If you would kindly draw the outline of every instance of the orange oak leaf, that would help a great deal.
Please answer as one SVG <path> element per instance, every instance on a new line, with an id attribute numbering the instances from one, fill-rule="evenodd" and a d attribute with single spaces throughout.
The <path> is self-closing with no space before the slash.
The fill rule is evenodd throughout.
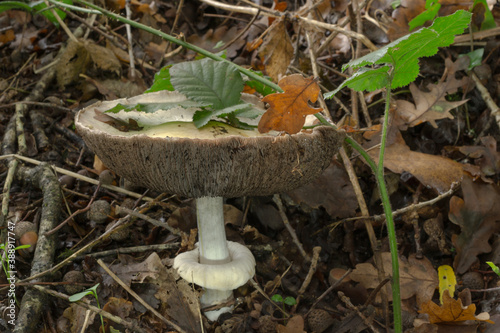
<path id="1" fill-rule="evenodd" d="M 426 302 L 421 305 L 420 313 L 425 313 L 429 315 L 429 320 L 431 324 L 438 323 L 445 323 L 460 322 L 468 320 L 487 321 L 485 322 L 494 323 L 489 318 L 488 313 L 482 313 L 477 316 L 475 314 L 476 308 L 475 303 L 465 307 L 460 299 L 456 300 L 451 298 L 447 290 L 443 294 L 443 305 L 440 306 L 431 301 Z"/>
<path id="2" fill-rule="evenodd" d="M 266 133 L 271 130 L 284 131 L 290 134 L 294 134 L 300 131 L 304 124 L 306 115 L 313 114 L 321 111 L 321 108 L 314 108 L 309 105 L 309 101 L 313 103 L 316 102 L 320 91 L 319 85 L 315 82 L 313 78 L 305 78 L 299 74 L 294 74 L 281 79 L 278 84 L 284 91 L 284 93 L 276 93 L 265 96 L 261 101 L 267 103 L 271 106 L 263 115 L 258 126 L 259 133 Z"/>

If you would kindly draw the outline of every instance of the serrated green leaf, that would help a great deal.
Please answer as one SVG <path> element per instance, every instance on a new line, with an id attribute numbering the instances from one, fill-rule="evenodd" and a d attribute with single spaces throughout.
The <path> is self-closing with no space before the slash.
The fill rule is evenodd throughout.
<path id="1" fill-rule="evenodd" d="M 432 20 L 437 16 L 438 12 L 441 7 L 441 3 L 440 5 L 437 0 L 428 0 L 426 3 L 426 9 L 425 11 L 421 13 L 409 22 L 409 30 L 411 31 L 417 27 L 422 26 L 428 21 Z"/>
<path id="2" fill-rule="evenodd" d="M 0 13 L 1 13 L 8 10 L 17 9 L 24 10 L 30 12 L 32 11 L 32 7 L 27 4 L 19 1 L 4 1 L 0 2 Z"/>
<path id="3" fill-rule="evenodd" d="M 182 93 L 189 99 L 202 103 L 211 105 L 214 110 L 222 109 L 240 103 L 240 96 L 243 89 L 243 80 L 237 69 L 234 65 L 224 62 L 217 62 L 207 58 L 197 61 L 181 63 L 175 65 L 170 69 L 171 81 L 176 91 Z"/>
<path id="4" fill-rule="evenodd" d="M 145 93 L 149 93 L 154 92 L 166 90 L 170 91 L 174 91 L 174 88 L 170 80 L 170 69 L 173 65 L 170 65 L 163 67 L 160 71 L 155 74 L 153 83 L 151 87 L 147 90 L 146 89 Z"/>
<path id="5" fill-rule="evenodd" d="M 434 55 L 438 52 L 438 47 L 444 47 L 450 45 L 454 40 L 455 35 L 461 34 L 467 27 L 470 21 L 472 13 L 461 10 L 457 10 L 454 14 L 444 17 L 438 17 L 430 27 L 421 29 L 408 35 L 404 36 L 380 49 L 365 56 L 358 59 L 354 60 L 343 66 L 343 70 L 348 67 L 357 68 L 363 66 L 379 64 L 391 65 L 394 69 L 391 87 L 396 88 L 404 86 L 410 83 L 417 77 L 419 70 L 418 61 L 420 57 L 426 57 Z"/>
<path id="6" fill-rule="evenodd" d="M 106 113 L 117 113 L 120 111 L 130 112 L 131 111 L 139 111 L 147 113 L 153 113 L 159 110 L 167 110 L 171 109 L 175 107 L 192 108 L 206 107 L 210 106 L 195 101 L 185 100 L 186 101 L 176 102 L 154 103 L 143 103 L 123 105 L 124 104 L 119 103 L 111 109 L 104 111 Z"/>
<path id="7" fill-rule="evenodd" d="M 388 72 L 391 68 L 388 66 L 384 66 L 376 69 L 373 69 L 365 67 L 361 68 L 349 78 L 344 81 L 337 89 L 331 92 L 324 94 L 324 98 L 328 99 L 332 97 L 337 93 L 344 87 L 346 86 L 357 91 L 373 91 L 380 88 L 386 86 L 389 78 Z"/>

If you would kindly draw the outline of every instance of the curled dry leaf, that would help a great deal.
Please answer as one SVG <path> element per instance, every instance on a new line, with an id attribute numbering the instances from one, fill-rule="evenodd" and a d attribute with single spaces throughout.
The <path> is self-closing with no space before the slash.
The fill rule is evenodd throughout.
<path id="1" fill-rule="evenodd" d="M 279 81 L 279 85 L 284 91 L 284 93 L 277 93 L 268 95 L 263 98 L 262 102 L 269 103 L 270 107 L 263 115 L 258 126 L 259 133 L 266 133 L 271 130 L 284 131 L 290 134 L 298 133 L 304 125 L 306 115 L 314 114 L 323 110 L 319 108 L 314 108 L 309 105 L 309 101 L 313 103 L 317 101 L 320 90 L 319 86 L 313 78 L 305 78 L 299 74 L 295 74 L 283 78 Z"/>
<path id="2" fill-rule="evenodd" d="M 275 81 L 277 81 L 281 75 L 285 73 L 292 59 L 294 53 L 294 49 L 286 28 L 284 20 L 276 20 L 273 24 L 271 31 L 266 36 L 258 52 L 260 57 L 264 59 L 264 63 L 266 67 L 266 73 Z"/>
<path id="3" fill-rule="evenodd" d="M 456 300 L 451 297 L 446 290 L 443 294 L 443 305 L 439 306 L 431 300 L 422 304 L 421 307 L 420 313 L 425 313 L 429 315 L 429 320 L 431 324 L 442 323 L 448 323 L 446 324 L 462 322 L 468 320 L 481 321 L 485 321 L 489 323 L 494 323 L 489 318 L 489 313 L 482 313 L 477 316 L 475 315 L 476 309 L 475 303 L 468 306 L 463 306 L 461 299 Z"/>
<path id="4" fill-rule="evenodd" d="M 465 178 L 462 183 L 463 199 L 455 196 L 450 199 L 450 204 L 449 219 L 454 223 L 460 226 L 461 230 L 460 235 L 453 235 L 452 241 L 457 251 L 454 261 L 454 267 L 457 273 L 461 274 L 465 273 L 476 260 L 478 255 L 484 253 L 488 253 L 492 250 L 489 241 L 490 237 L 500 229 L 500 204 L 500 188 L 492 184 L 487 185 L 475 183 L 469 178 Z"/>

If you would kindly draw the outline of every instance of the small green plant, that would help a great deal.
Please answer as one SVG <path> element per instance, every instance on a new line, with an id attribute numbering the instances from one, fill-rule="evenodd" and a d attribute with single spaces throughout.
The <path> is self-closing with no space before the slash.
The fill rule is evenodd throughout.
<path id="1" fill-rule="evenodd" d="M 97 304 L 97 307 L 100 308 L 100 306 L 97 294 L 97 289 L 99 285 L 99 283 L 92 287 L 85 290 L 79 293 L 73 295 L 69 297 L 69 301 L 71 302 L 75 302 L 79 301 L 83 298 L 88 295 L 93 295 L 96 300 Z M 100 313 L 101 324 L 102 328 L 102 332 L 106 332 L 105 331 L 104 321 L 102 316 Z"/>
<path id="2" fill-rule="evenodd" d="M 490 261 L 485 262 L 491 267 L 493 272 L 497 274 L 499 277 L 500 275 L 500 268 L 492 262 Z"/>
<path id="3" fill-rule="evenodd" d="M 334 91 L 325 94 L 325 98 L 330 98 L 346 86 L 356 91 L 372 91 L 386 87 L 385 110 L 384 114 L 378 166 L 363 152 L 362 155 L 367 161 L 375 174 L 382 201 L 385 215 L 392 261 L 392 285 L 394 328 L 394 332 L 402 332 L 401 303 L 397 242 L 391 206 L 384 178 L 384 156 L 388 129 L 391 92 L 393 88 L 403 87 L 414 81 L 419 73 L 419 58 L 433 56 L 438 52 L 438 47 L 444 47 L 453 43 L 455 35 L 463 33 L 470 23 L 472 13 L 460 10 L 446 17 L 437 18 L 429 28 L 424 28 L 400 38 L 384 47 L 365 56 L 354 60 L 344 65 L 342 69 L 350 68 L 357 69 L 357 72 L 347 79 Z M 348 140 L 356 148 L 357 143 Z M 363 149 L 357 149 L 360 153 Z"/>
<path id="4" fill-rule="evenodd" d="M 271 297 L 271 298 L 274 302 L 282 304 L 283 310 L 285 310 L 285 305 L 292 306 L 297 304 L 296 300 L 294 297 L 288 296 L 283 299 L 283 298 L 280 294 L 276 294 Z"/>

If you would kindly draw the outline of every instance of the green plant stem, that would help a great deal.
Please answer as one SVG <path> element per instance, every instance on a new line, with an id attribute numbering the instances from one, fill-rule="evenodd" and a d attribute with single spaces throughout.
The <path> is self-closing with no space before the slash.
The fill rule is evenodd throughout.
<path id="1" fill-rule="evenodd" d="M 243 67 L 236 65 L 230 61 L 194 45 L 178 39 L 163 32 L 143 24 L 131 20 L 83 0 L 77 0 L 75 1 L 98 11 L 104 15 L 134 27 L 151 33 L 171 42 L 201 54 L 216 61 L 221 61 L 229 63 L 234 66 L 236 66 L 241 73 L 279 92 L 283 92 L 283 90 L 276 84 Z M 47 0 L 57 6 L 66 7 L 66 5 L 55 0 Z"/>
<path id="2" fill-rule="evenodd" d="M 390 250 L 391 254 L 392 270 L 392 282 L 393 310 L 394 328 L 394 332 L 398 333 L 402 332 L 401 302 L 399 265 L 397 241 L 391 205 L 384 177 L 384 163 L 383 163 L 387 137 L 391 92 L 391 87 L 393 75 L 392 69 L 389 74 L 388 82 L 386 88 L 386 98 L 385 111 L 384 115 L 380 150 L 378 164 L 376 171 L 376 178 L 386 219 Z"/>

